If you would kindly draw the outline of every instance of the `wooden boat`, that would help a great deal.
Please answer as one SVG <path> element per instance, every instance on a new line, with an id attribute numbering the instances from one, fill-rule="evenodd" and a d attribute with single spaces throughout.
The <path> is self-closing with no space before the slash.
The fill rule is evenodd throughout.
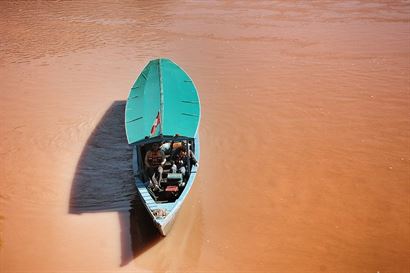
<path id="1" fill-rule="evenodd" d="M 198 134 L 198 129 L 200 118 L 200 103 L 196 88 L 190 77 L 176 64 L 168 59 L 156 59 L 149 62 L 143 70 L 130 90 L 125 112 L 125 126 L 128 143 L 133 146 L 133 167 L 136 186 L 144 204 L 160 232 L 164 236 L 169 232 L 181 207 L 194 182 L 198 167 L 195 163 L 200 157 L 200 148 Z M 154 145 L 154 143 L 158 143 L 165 155 L 166 159 L 163 165 L 162 180 L 157 171 L 150 177 L 145 158 Z M 173 160 L 175 153 L 179 149 L 185 151 L 188 158 L 184 164 L 185 174 L 175 170 L 175 164 Z"/>

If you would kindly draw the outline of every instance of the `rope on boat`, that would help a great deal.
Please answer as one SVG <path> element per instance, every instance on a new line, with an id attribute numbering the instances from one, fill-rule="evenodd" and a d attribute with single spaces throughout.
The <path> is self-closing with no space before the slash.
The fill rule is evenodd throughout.
<path id="1" fill-rule="evenodd" d="M 157 218 L 161 218 L 166 217 L 168 213 L 167 212 L 165 209 L 153 209 L 152 211 L 153 215 Z"/>

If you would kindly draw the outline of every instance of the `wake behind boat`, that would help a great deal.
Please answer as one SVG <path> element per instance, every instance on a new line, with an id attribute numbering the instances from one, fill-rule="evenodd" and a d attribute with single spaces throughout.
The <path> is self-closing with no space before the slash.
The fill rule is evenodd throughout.
<path id="1" fill-rule="evenodd" d="M 200 103 L 196 88 L 188 75 L 176 64 L 168 59 L 156 59 L 149 62 L 143 70 L 132 87 L 127 101 L 125 115 L 125 126 L 128 143 L 133 146 L 133 167 L 136 186 L 144 204 L 160 232 L 164 236 L 170 231 L 179 210 L 193 184 L 197 172 L 200 149 L 198 134 L 198 128 L 200 117 Z"/>

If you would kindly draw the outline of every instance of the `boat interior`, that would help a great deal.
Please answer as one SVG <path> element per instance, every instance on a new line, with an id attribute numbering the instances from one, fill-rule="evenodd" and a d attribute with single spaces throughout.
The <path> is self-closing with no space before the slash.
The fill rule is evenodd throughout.
<path id="1" fill-rule="evenodd" d="M 190 139 L 180 139 L 176 140 L 165 140 L 143 144 L 139 146 L 140 164 L 142 177 L 141 177 L 148 191 L 156 202 L 164 203 L 173 202 L 179 197 L 185 188 L 191 174 L 192 166 L 196 164 L 196 160 L 194 154 L 194 141 Z M 151 169 L 145 165 L 147 153 L 155 149 L 155 145 L 159 146 L 159 150 L 165 155 L 165 159 L 162 165 L 162 175 L 157 167 Z M 181 155 L 186 156 L 185 160 L 181 160 Z"/>

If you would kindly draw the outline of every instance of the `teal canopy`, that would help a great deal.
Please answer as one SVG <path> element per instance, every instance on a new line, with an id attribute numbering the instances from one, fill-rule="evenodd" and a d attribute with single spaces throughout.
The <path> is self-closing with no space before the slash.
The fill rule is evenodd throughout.
<path id="1" fill-rule="evenodd" d="M 149 62 L 137 79 L 132 87 L 127 101 L 125 115 L 125 123 L 127 139 L 129 144 L 141 141 L 147 137 L 152 138 L 160 135 L 167 136 L 172 136 L 177 135 L 194 138 L 196 136 L 200 115 L 200 105 L 197 91 L 190 77 L 176 64 L 168 59 L 157 59 Z"/>

